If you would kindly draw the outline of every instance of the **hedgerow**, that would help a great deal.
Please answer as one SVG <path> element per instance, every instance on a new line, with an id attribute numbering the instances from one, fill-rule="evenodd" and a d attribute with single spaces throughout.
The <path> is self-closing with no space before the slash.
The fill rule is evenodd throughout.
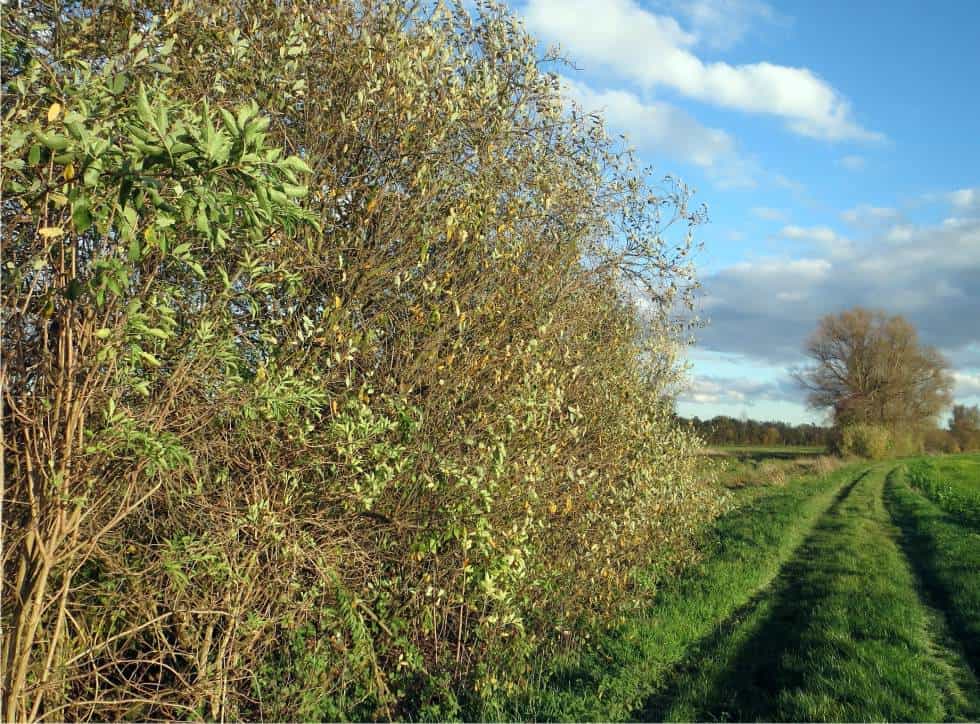
<path id="1" fill-rule="evenodd" d="M 3 12 L 3 148 L 4 708 L 13 719 L 447 717 L 515 688 L 535 657 L 575 645 L 650 598 L 657 576 L 692 559 L 695 534 L 718 508 L 708 482 L 695 471 L 696 438 L 673 422 L 672 403 L 694 280 L 690 229 L 702 219 L 683 186 L 669 179 L 655 186 L 595 118 L 568 108 L 532 37 L 501 7 L 381 2 L 106 2 L 20 4 Z"/>

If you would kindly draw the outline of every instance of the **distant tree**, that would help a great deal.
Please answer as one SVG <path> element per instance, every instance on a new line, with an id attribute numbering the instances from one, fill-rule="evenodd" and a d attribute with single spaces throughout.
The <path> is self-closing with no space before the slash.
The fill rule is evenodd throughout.
<path id="1" fill-rule="evenodd" d="M 781 440 L 781 436 L 779 431 L 775 426 L 769 425 L 763 430 L 761 444 L 769 446 L 779 444 Z"/>
<path id="2" fill-rule="evenodd" d="M 948 429 L 962 451 L 980 449 L 980 406 L 954 405 Z"/>
<path id="3" fill-rule="evenodd" d="M 796 379 L 809 392 L 808 403 L 813 408 L 831 409 L 836 427 L 865 423 L 881 425 L 889 429 L 918 430 L 929 426 L 951 401 L 950 391 L 952 384 L 948 363 L 936 349 L 920 344 L 915 327 L 904 318 L 862 308 L 855 308 L 841 313 L 825 316 L 807 342 L 805 351 L 813 363 L 795 372 Z"/>

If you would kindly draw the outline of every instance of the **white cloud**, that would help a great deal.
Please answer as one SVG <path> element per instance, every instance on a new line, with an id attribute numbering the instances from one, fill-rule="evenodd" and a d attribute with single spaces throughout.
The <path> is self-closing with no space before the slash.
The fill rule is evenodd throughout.
<path id="1" fill-rule="evenodd" d="M 915 232 L 915 227 L 908 224 L 898 224 L 889 229 L 885 237 L 888 242 L 895 243 L 907 242 L 912 239 Z"/>
<path id="2" fill-rule="evenodd" d="M 806 228 L 794 225 L 789 225 L 782 228 L 779 235 L 789 239 L 816 242 L 822 244 L 830 244 L 844 240 L 837 233 L 827 226 L 819 226 Z"/>
<path id="3" fill-rule="evenodd" d="M 980 397 L 980 372 L 973 373 L 964 371 L 953 371 L 954 385 L 954 394 L 957 398 L 968 397 Z"/>
<path id="4" fill-rule="evenodd" d="M 767 207 L 754 207 L 751 211 L 756 216 L 762 219 L 770 221 L 785 221 L 789 215 L 785 211 Z"/>
<path id="5" fill-rule="evenodd" d="M 802 227 L 795 225 L 786 225 L 780 231 L 780 236 L 789 240 L 805 242 L 835 259 L 846 258 L 853 253 L 853 244 L 850 239 L 842 236 L 827 226 Z"/>
<path id="6" fill-rule="evenodd" d="M 853 225 L 864 225 L 870 222 L 878 222 L 895 218 L 899 215 L 898 210 L 890 207 L 877 207 L 866 204 L 862 204 L 854 208 L 846 211 L 841 214 L 841 218 L 846 222 Z"/>
<path id="7" fill-rule="evenodd" d="M 586 112 L 599 111 L 611 125 L 628 132 L 630 141 L 643 149 L 662 151 L 668 151 L 702 167 L 713 166 L 720 158 L 734 155 L 735 143 L 731 136 L 724 131 L 704 127 L 683 111 L 670 104 L 662 102 L 645 103 L 636 94 L 622 90 L 595 90 L 583 83 L 567 78 L 561 78 L 562 92 L 568 97 L 576 101 Z"/>
<path id="8" fill-rule="evenodd" d="M 734 46 L 746 36 L 752 27 L 759 21 L 770 23 L 781 20 L 768 4 L 759 0 L 671 0 L 662 4 L 669 11 L 684 18 L 698 45 L 716 50 L 725 50 Z"/>
<path id="9" fill-rule="evenodd" d="M 883 135 L 865 129 L 855 120 L 849 103 L 839 92 L 808 69 L 783 66 L 764 61 L 736 66 L 722 62 L 704 62 L 690 50 L 697 42 L 697 35 L 682 28 L 675 19 L 647 11 L 631 0 L 529 0 L 524 10 L 529 27 L 538 34 L 569 49 L 576 59 L 595 62 L 646 87 L 667 86 L 690 98 L 736 110 L 774 115 L 784 119 L 791 130 L 801 135 L 830 140 L 883 140 Z"/>
<path id="10" fill-rule="evenodd" d="M 752 165 L 738 156 L 734 139 L 726 131 L 705 127 L 677 107 L 665 102 L 646 102 L 634 93 L 624 90 L 596 90 L 584 83 L 563 76 L 561 83 L 563 94 L 578 103 L 585 112 L 600 111 L 610 125 L 626 133 L 629 142 L 641 149 L 667 154 L 711 170 L 715 179 L 725 187 L 750 188 L 755 185 Z"/>
<path id="11" fill-rule="evenodd" d="M 951 192 L 948 196 L 948 200 L 957 210 L 965 210 L 980 207 L 980 188 L 965 188 Z"/>
<path id="12" fill-rule="evenodd" d="M 841 166 L 847 170 L 856 172 L 863 170 L 866 166 L 866 160 L 863 156 L 857 155 L 847 155 L 837 160 L 837 164 Z"/>
<path id="13" fill-rule="evenodd" d="M 943 219 L 942 224 L 944 228 L 961 228 L 976 224 L 979 220 L 976 218 L 950 217 Z"/>
<path id="14" fill-rule="evenodd" d="M 680 401 L 707 404 L 742 403 L 752 406 L 756 401 L 798 401 L 801 395 L 796 386 L 790 378 L 782 376 L 774 380 L 763 381 L 742 377 L 732 377 L 709 375 L 694 375 L 689 380 L 688 387 L 679 397 Z"/>

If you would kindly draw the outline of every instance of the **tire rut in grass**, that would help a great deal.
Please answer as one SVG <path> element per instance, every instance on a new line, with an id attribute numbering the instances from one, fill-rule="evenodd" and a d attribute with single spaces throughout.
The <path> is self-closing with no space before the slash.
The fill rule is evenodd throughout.
<path id="1" fill-rule="evenodd" d="M 980 720 L 980 626 L 976 620 L 980 608 L 980 553 L 980 535 L 967 526 L 961 526 L 940 508 L 905 484 L 903 469 L 897 468 L 890 472 L 886 481 L 885 500 L 889 512 L 897 527 L 897 541 L 915 575 L 917 588 L 923 604 L 931 613 L 938 655 L 949 663 L 951 675 L 965 715 L 969 719 Z"/>
<path id="2" fill-rule="evenodd" d="M 666 684 L 649 698 L 633 718 L 642 721 L 661 721 L 670 713 L 681 719 L 697 719 L 695 702 L 704 703 L 705 685 L 712 678 L 711 674 L 720 675 L 718 651 L 723 648 L 731 652 L 732 647 L 749 639 L 772 611 L 775 592 L 786 585 L 787 569 L 797 558 L 812 536 L 812 532 L 827 516 L 832 514 L 871 471 L 867 469 L 857 474 L 850 482 L 841 486 L 828 505 L 814 520 L 809 532 L 787 559 L 776 576 L 714 629 L 712 633 L 693 646 L 691 651 L 668 678 Z"/>
<path id="3" fill-rule="evenodd" d="M 950 708 L 948 667 L 934 655 L 936 644 L 930 636 L 930 617 L 919 601 L 914 578 L 896 543 L 880 496 L 885 473 L 878 469 L 855 480 L 822 517 L 769 592 L 744 619 L 699 652 L 698 669 L 681 674 L 668 694 L 644 713 L 650 719 L 745 720 L 936 720 L 963 716 Z"/>

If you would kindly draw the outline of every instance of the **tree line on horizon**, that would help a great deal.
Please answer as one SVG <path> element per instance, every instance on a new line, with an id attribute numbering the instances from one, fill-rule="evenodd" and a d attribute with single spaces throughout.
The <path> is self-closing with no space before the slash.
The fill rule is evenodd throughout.
<path id="1" fill-rule="evenodd" d="M 832 433 L 832 428 L 809 423 L 793 424 L 780 421 L 760 421 L 748 418 L 736 418 L 725 415 L 718 415 L 708 419 L 702 419 L 696 416 L 689 418 L 679 417 L 682 423 L 689 424 L 708 445 L 743 445 L 774 446 L 781 445 L 823 447 L 829 444 Z"/>

